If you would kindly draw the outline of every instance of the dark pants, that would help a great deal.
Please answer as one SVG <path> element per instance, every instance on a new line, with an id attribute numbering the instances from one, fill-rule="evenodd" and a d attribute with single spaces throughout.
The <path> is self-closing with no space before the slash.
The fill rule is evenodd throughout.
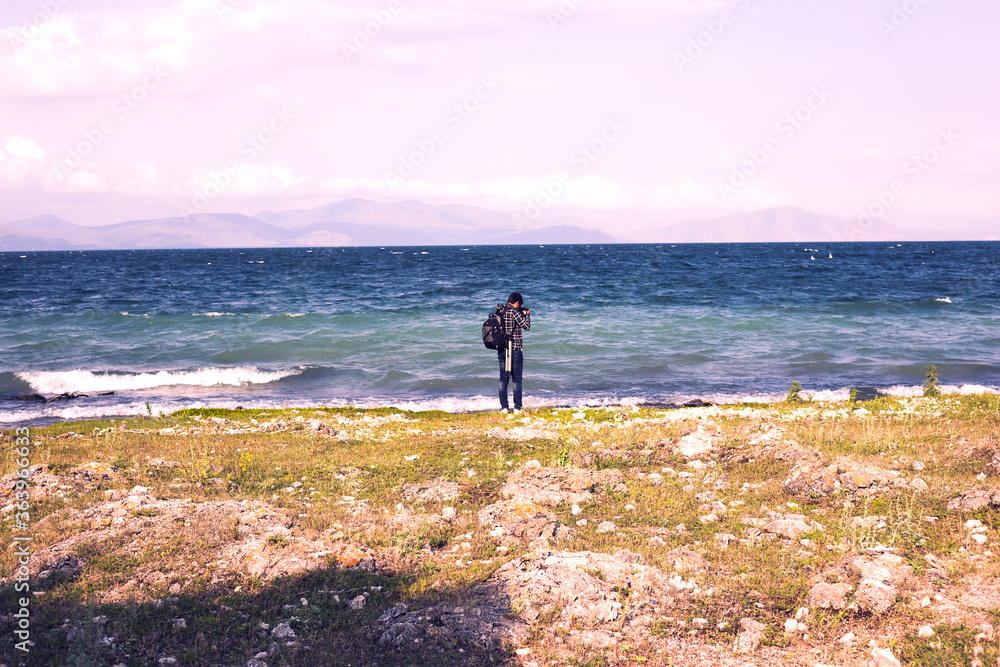
<path id="1" fill-rule="evenodd" d="M 511 360 L 511 372 L 506 372 L 506 349 L 501 349 L 498 354 L 500 374 L 499 387 L 499 398 L 502 409 L 509 409 L 507 391 L 509 380 L 513 379 L 513 398 L 514 408 L 520 410 L 522 406 L 522 386 L 523 354 L 522 350 L 513 350 Z"/>

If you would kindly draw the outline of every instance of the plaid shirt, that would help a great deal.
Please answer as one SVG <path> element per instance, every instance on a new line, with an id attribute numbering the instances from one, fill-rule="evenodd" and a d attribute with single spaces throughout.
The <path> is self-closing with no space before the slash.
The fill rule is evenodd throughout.
<path id="1" fill-rule="evenodd" d="M 523 340 L 521 330 L 530 330 L 530 313 L 525 313 L 521 310 L 515 308 L 508 304 L 498 304 L 497 308 L 500 311 L 503 324 L 504 333 L 513 341 L 513 350 L 523 350 Z"/>

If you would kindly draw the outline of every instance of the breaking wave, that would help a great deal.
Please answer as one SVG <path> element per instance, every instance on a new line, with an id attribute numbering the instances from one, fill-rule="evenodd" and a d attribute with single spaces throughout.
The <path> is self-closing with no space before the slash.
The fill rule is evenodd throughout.
<path id="1" fill-rule="evenodd" d="M 298 374 L 301 370 L 264 371 L 249 365 L 229 368 L 205 368 L 187 371 L 162 371 L 151 373 L 127 373 L 109 372 L 97 373 L 85 370 L 46 372 L 28 372 L 16 373 L 17 377 L 28 383 L 33 391 L 43 394 L 58 394 L 70 392 L 98 392 L 138 390 L 179 385 L 208 387 L 219 386 L 239 386 L 265 384 Z"/>

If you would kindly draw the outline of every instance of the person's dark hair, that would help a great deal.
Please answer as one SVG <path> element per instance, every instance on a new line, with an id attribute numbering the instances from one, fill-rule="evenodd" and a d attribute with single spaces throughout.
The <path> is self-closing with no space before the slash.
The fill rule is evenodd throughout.
<path id="1" fill-rule="evenodd" d="M 512 292 L 508 298 L 507 303 L 512 305 L 515 304 L 519 304 L 523 305 L 523 299 L 520 293 L 516 292 Z"/>

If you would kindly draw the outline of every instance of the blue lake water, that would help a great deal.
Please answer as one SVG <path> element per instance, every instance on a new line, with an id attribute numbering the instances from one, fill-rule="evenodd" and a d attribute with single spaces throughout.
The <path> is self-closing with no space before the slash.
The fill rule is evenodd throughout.
<path id="1" fill-rule="evenodd" d="M 496 408 L 496 355 L 482 346 L 479 329 L 487 314 L 514 289 L 524 294 L 534 325 L 525 335 L 525 405 L 591 405 L 613 403 L 679 403 L 689 400 L 776 400 L 794 379 L 821 397 L 846 397 L 851 386 L 875 386 L 894 394 L 918 393 L 927 365 L 936 364 L 943 385 L 954 391 L 998 390 L 1000 380 L 1000 242 L 796 244 L 687 244 L 163 250 L 0 253 L 0 423 L 125 414 L 200 406 L 394 405 L 414 409 L 476 410 Z M 12 398 L 34 392 L 48 397 L 67 392 L 85 392 L 88 397 L 43 404 Z"/>

